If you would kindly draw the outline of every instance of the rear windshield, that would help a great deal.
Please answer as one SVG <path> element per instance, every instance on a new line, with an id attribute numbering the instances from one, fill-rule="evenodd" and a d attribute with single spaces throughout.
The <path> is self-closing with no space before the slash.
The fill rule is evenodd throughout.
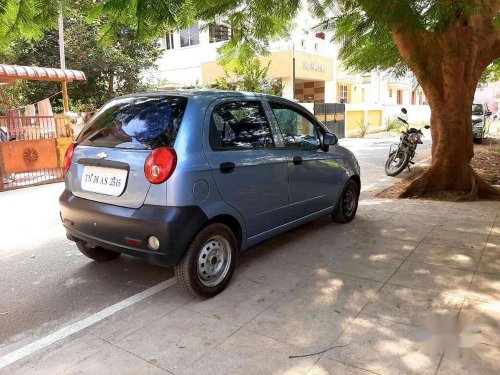
<path id="1" fill-rule="evenodd" d="M 113 100 L 103 106 L 84 128 L 78 137 L 77 142 L 82 145 L 112 148 L 151 149 L 167 146 L 173 146 L 183 116 L 187 101 L 185 97 L 165 96 L 135 96 Z"/>

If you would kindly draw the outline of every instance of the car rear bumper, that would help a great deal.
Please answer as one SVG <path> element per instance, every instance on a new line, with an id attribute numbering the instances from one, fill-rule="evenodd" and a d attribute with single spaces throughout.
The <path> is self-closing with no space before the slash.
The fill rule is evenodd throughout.
<path id="1" fill-rule="evenodd" d="M 181 259 L 193 237 L 207 221 L 205 213 L 198 206 L 168 207 L 145 205 L 136 209 L 111 205 L 76 197 L 67 188 L 59 198 L 61 218 L 69 239 L 73 241 L 82 241 L 111 250 L 142 258 L 152 263 L 165 266 L 170 266 L 175 264 Z M 160 246 L 158 250 L 151 250 L 148 246 L 148 236 L 156 236 L 160 241 Z M 136 240 L 136 245 L 131 245 L 126 239 Z"/>

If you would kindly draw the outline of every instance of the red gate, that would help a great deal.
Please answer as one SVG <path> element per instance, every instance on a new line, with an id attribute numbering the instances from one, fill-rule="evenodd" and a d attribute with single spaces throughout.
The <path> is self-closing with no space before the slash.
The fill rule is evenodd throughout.
<path id="1" fill-rule="evenodd" d="M 61 181 L 63 177 L 62 166 L 64 154 L 68 145 L 72 142 L 72 130 L 69 116 L 36 116 L 0 117 L 0 191 L 13 189 L 21 187 Z"/>

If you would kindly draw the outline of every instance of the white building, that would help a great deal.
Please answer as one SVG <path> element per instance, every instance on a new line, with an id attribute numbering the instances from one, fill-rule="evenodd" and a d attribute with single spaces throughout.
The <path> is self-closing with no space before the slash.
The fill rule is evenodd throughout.
<path id="1" fill-rule="evenodd" d="M 338 45 L 330 42 L 332 36 L 327 32 L 312 31 L 316 23 L 307 12 L 303 11 L 289 39 L 271 43 L 268 56 L 259 57 L 264 64 L 270 62 L 269 75 L 280 80 L 284 87 L 283 97 L 306 103 L 347 103 L 346 112 L 347 129 L 354 130 L 360 121 L 369 123 L 375 130 L 382 127 L 388 112 L 391 116 L 403 106 L 420 106 L 425 103 L 425 97 L 413 78 L 409 76 L 402 79 L 395 78 L 384 72 L 374 72 L 363 74 L 353 74 L 344 70 L 338 56 Z M 231 29 L 223 24 L 202 25 L 197 24 L 188 29 L 166 32 L 160 43 L 164 51 L 157 63 L 157 69 L 146 74 L 150 80 L 167 89 L 207 85 L 214 82 L 215 78 L 224 74 L 223 68 L 217 63 L 218 49 L 230 37 Z M 428 111 L 420 111 L 424 118 L 428 117 Z"/>

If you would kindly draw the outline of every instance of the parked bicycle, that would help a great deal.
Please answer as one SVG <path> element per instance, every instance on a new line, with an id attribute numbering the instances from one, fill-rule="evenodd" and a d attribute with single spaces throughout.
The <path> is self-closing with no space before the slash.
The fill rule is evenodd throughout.
<path id="1" fill-rule="evenodd" d="M 416 149 L 418 144 L 422 144 L 423 133 L 422 133 L 421 129 L 409 128 L 407 112 L 406 108 L 402 108 L 403 116 L 398 116 L 398 120 L 403 123 L 406 129 L 401 134 L 399 144 L 392 144 L 390 150 L 388 159 L 385 165 L 385 171 L 388 176 L 395 176 L 401 173 L 406 168 L 411 171 L 410 169 L 410 165 L 415 163 L 412 160 L 416 154 Z M 430 129 L 430 125 L 427 125 L 423 128 Z"/>

